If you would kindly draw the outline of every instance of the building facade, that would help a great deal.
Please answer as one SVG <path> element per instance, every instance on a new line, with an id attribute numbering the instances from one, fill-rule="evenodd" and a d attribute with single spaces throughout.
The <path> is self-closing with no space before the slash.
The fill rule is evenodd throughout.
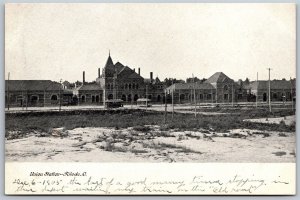
<path id="1" fill-rule="evenodd" d="M 222 72 L 217 72 L 202 83 L 199 82 L 191 83 L 174 84 L 166 89 L 169 98 L 170 94 L 173 92 L 175 103 L 191 103 L 195 100 L 194 96 L 196 96 L 196 102 L 205 103 L 221 103 L 238 102 L 247 101 L 247 90 L 243 86 L 243 85 L 231 79 Z"/>
<path id="2" fill-rule="evenodd" d="M 58 106 L 59 104 L 63 104 L 67 101 L 69 102 L 72 97 L 72 91 L 64 90 L 61 84 L 57 82 L 55 82 L 48 80 L 5 80 L 5 106 L 17 107 L 42 106 Z"/>

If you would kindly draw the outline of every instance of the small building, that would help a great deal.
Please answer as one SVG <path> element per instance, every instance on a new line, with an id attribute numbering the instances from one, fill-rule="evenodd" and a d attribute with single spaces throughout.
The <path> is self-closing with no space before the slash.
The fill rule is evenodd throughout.
<path id="1" fill-rule="evenodd" d="M 291 101 L 296 95 L 296 93 L 295 80 L 290 81 L 284 80 L 271 80 L 270 83 L 271 101 Z M 250 82 L 250 83 L 248 87 L 250 93 L 255 96 L 258 95 L 258 101 L 268 101 L 269 87 L 269 81 L 263 80 L 258 80 L 260 81 L 256 81 Z"/>
<path id="2" fill-rule="evenodd" d="M 63 89 L 60 83 L 49 80 L 5 80 L 5 102 L 6 102 L 5 106 L 17 107 L 40 106 L 55 106 L 59 105 L 61 99 L 62 104 L 65 98 L 68 101 L 73 92 Z"/>
<path id="3" fill-rule="evenodd" d="M 199 82 L 191 83 L 177 83 L 172 85 L 165 90 L 168 94 L 167 99 L 169 103 L 170 95 L 174 91 L 174 103 L 193 103 L 194 99 L 194 92 L 196 96 L 196 101 L 202 103 L 219 103 L 234 102 L 247 101 L 247 90 L 243 86 L 243 85 L 238 83 L 231 79 L 222 72 L 216 72 L 203 83 Z"/>
<path id="4" fill-rule="evenodd" d="M 100 102 L 103 106 L 103 91 L 99 84 L 95 83 L 90 83 L 92 84 L 86 83 L 84 83 L 84 84 L 74 89 L 73 92 L 75 101 L 77 101 L 79 105 L 86 104 L 99 104 L 100 106 Z"/>

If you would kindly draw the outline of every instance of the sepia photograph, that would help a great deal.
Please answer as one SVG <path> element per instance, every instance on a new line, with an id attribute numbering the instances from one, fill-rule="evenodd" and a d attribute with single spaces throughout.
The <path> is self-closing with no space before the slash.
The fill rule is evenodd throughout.
<path id="1" fill-rule="evenodd" d="M 88 163 L 164 163 L 170 165 L 176 163 L 257 163 L 296 163 L 296 4 L 212 4 L 208 3 L 188 4 L 64 4 L 5 4 L 5 163 L 14 163 Z M 165 194 L 162 190 L 155 194 Z"/>

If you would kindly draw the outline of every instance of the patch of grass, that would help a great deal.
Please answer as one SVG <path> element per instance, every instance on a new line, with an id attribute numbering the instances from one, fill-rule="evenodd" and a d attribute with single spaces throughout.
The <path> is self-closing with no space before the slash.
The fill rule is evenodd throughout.
<path id="1" fill-rule="evenodd" d="M 145 133 L 150 131 L 151 130 L 149 126 L 145 126 L 139 125 L 138 126 L 134 126 L 133 129 L 133 130 L 143 132 Z"/>
<path id="2" fill-rule="evenodd" d="M 278 136 L 281 137 L 286 137 L 288 136 L 284 133 L 279 133 Z"/>
<path id="3" fill-rule="evenodd" d="M 196 151 L 185 146 L 178 145 L 174 144 L 160 142 L 156 143 L 151 142 L 153 143 L 143 143 L 143 147 L 146 148 L 152 148 L 158 150 L 171 149 L 175 149 L 176 152 L 191 153 L 195 153 L 202 154 L 202 152 Z"/>
<path id="4" fill-rule="evenodd" d="M 289 126 L 282 124 L 266 124 L 260 123 L 244 122 L 243 119 L 247 119 L 255 117 L 265 117 L 269 116 L 275 117 L 283 115 L 292 115 L 291 111 L 284 110 L 275 111 L 271 113 L 263 110 L 245 110 L 247 111 L 241 110 L 232 115 L 204 115 L 198 114 L 196 119 L 193 114 L 189 114 L 175 113 L 172 121 L 168 113 L 167 122 L 168 123 L 164 124 L 164 113 L 156 111 L 130 110 L 125 109 L 123 110 L 99 110 L 95 111 L 91 110 L 83 111 L 76 110 L 76 111 L 49 112 L 25 113 L 6 113 L 6 119 L 5 136 L 8 138 L 10 134 L 18 132 L 18 134 L 25 135 L 34 131 L 43 132 L 47 133 L 50 129 L 54 128 L 65 127 L 66 130 L 69 130 L 80 127 L 109 127 L 117 129 L 133 127 L 135 131 L 146 132 L 150 132 L 150 127 L 144 125 L 156 125 L 160 126 L 161 131 L 167 131 L 172 129 L 183 130 L 206 129 L 212 129 L 219 132 L 225 132 L 231 129 L 243 128 L 274 131 L 291 132 L 295 132 L 295 123 Z M 169 135 L 163 135 L 167 137 Z"/>
<path id="5" fill-rule="evenodd" d="M 286 155 L 286 152 L 280 151 L 276 152 L 271 153 L 274 154 L 277 156 L 281 156 Z"/>

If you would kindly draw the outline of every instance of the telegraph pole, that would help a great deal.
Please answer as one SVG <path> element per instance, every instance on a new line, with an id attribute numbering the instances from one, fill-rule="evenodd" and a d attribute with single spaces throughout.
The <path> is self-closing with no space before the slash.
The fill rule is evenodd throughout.
<path id="1" fill-rule="evenodd" d="M 7 87 L 7 101 L 8 111 L 9 109 L 10 104 L 10 100 L 9 87 L 9 82 L 10 76 L 10 72 L 8 72 L 8 76 Z"/>
<path id="2" fill-rule="evenodd" d="M 258 71 L 257 73 L 257 77 L 256 81 L 257 87 L 257 91 L 256 94 L 257 92 L 256 97 L 256 109 L 258 105 Z"/>
<path id="3" fill-rule="evenodd" d="M 234 105 L 234 88 L 233 90 L 234 84 L 233 83 L 235 82 L 232 82 L 232 108 Z"/>
<path id="4" fill-rule="evenodd" d="M 292 112 L 294 110 L 293 99 L 293 86 L 291 77 L 290 76 L 291 90 L 291 96 L 292 108 Z"/>
<path id="5" fill-rule="evenodd" d="M 176 86 L 173 85 L 173 83 L 174 85 L 173 80 L 172 78 L 172 120 L 174 117 L 174 93 L 173 95 L 174 91 L 175 88 L 173 88 L 174 87 Z"/>
<path id="6" fill-rule="evenodd" d="M 164 119 L 164 123 L 166 123 L 167 111 L 167 99 L 166 88 L 165 90 L 165 108 Z"/>
<path id="7" fill-rule="evenodd" d="M 60 79 L 59 93 L 59 111 L 61 111 L 61 85 L 62 79 Z"/>
<path id="8" fill-rule="evenodd" d="M 270 74 L 271 68 L 267 68 L 269 72 L 269 93 L 268 91 L 269 95 L 269 99 L 268 97 L 269 105 L 269 110 L 271 113 L 271 87 L 270 78 Z"/>
<path id="9" fill-rule="evenodd" d="M 147 112 L 148 102 L 148 85 L 146 85 L 146 110 Z"/>
<path id="10" fill-rule="evenodd" d="M 192 75 L 193 79 L 193 83 L 194 97 L 195 111 L 195 119 L 197 115 L 196 101 L 196 97 L 195 88 L 195 79 L 193 73 Z"/>

